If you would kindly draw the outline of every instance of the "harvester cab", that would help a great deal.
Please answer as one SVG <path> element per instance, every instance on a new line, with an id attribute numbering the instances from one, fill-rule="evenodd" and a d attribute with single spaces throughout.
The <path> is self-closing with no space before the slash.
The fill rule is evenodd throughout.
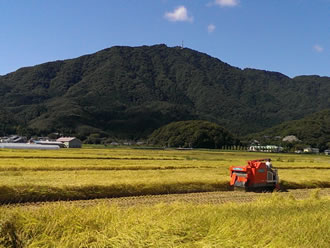
<path id="1" fill-rule="evenodd" d="M 248 191 L 272 191 L 275 189 L 279 189 L 279 179 L 277 169 L 273 168 L 270 163 L 270 159 L 261 159 L 257 160 L 251 160 L 247 162 L 248 164 L 244 166 L 230 166 L 230 177 L 231 175 L 230 185 L 235 188 L 242 188 Z"/>

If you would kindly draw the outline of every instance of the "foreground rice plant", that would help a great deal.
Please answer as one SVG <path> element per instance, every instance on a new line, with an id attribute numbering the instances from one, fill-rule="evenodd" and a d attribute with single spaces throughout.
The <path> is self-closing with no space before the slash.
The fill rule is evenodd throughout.
<path id="1" fill-rule="evenodd" d="M 0 247 L 100 247 L 232 247 L 328 247 L 330 238 L 330 198 L 319 199 L 316 191 L 314 196 L 307 200 L 296 200 L 291 197 L 285 198 L 276 194 L 256 202 L 240 204 L 234 203 L 219 205 L 196 205 L 180 203 L 168 204 L 160 204 L 152 206 L 138 206 L 123 208 L 113 205 L 102 204 L 90 207 L 80 207 L 62 203 L 36 207 L 1 208 L 0 215 Z"/>

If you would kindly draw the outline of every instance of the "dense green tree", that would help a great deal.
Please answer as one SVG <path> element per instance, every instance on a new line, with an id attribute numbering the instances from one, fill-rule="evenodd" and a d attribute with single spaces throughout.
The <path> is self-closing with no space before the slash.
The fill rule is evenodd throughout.
<path id="1" fill-rule="evenodd" d="M 3 136 L 7 134 L 14 133 L 18 124 L 18 122 L 13 115 L 13 114 L 8 111 L 1 108 L 0 109 L 0 135 Z"/>
<path id="2" fill-rule="evenodd" d="M 299 144 L 299 148 L 301 148 L 302 144 L 308 145 L 319 148 L 322 150 L 329 148 L 330 140 L 330 108 L 313 114 L 299 120 L 285 122 L 269 129 L 264 130 L 263 132 L 247 135 L 243 140 L 249 140 L 256 139 L 260 141 L 265 144 L 268 143 L 278 144 L 289 147 L 290 149 L 295 147 Z M 295 135 L 301 142 L 290 143 L 281 141 L 283 137 L 287 136 L 290 135 Z M 281 139 L 277 139 L 277 137 L 281 137 Z"/>
<path id="3" fill-rule="evenodd" d="M 216 124 L 207 121 L 193 120 L 191 121 L 186 121 L 174 122 L 160 128 L 154 131 L 149 138 L 149 143 L 150 143 L 162 146 L 173 147 L 196 148 L 220 148 L 226 145 L 232 145 L 240 142 L 232 136 L 228 131 Z"/>

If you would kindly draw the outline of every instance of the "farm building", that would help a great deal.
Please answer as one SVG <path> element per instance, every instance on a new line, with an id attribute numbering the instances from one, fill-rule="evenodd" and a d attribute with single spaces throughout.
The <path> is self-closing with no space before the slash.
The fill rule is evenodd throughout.
<path id="1" fill-rule="evenodd" d="M 310 153 L 319 154 L 319 149 L 318 148 L 314 148 L 308 147 L 309 148 L 304 148 L 304 153 Z"/>
<path id="2" fill-rule="evenodd" d="M 56 150 L 60 148 L 58 145 L 46 145 L 48 146 L 42 145 L 33 144 L 15 143 L 0 143 L 0 149 L 5 149 L 3 148 L 12 149 L 32 149 L 49 150 Z"/>
<path id="3" fill-rule="evenodd" d="M 330 150 L 326 150 L 324 151 L 325 155 L 330 155 Z"/>
<path id="4" fill-rule="evenodd" d="M 61 137 L 56 140 L 57 142 L 61 142 L 68 148 L 81 148 L 82 146 L 82 142 L 78 139 L 75 137 Z"/>

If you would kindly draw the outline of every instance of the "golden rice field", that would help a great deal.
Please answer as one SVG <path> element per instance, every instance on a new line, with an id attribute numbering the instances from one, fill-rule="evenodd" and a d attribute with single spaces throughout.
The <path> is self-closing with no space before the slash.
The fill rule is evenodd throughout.
<path id="1" fill-rule="evenodd" d="M 229 172 L 228 168 L 232 165 L 244 165 L 247 160 L 268 157 L 272 158 L 274 167 L 279 168 L 279 174 L 283 188 L 305 188 L 330 187 L 330 157 L 322 155 L 266 154 L 262 153 L 236 152 L 204 150 L 180 150 L 120 149 L 64 149 L 53 151 L 21 150 L 0 150 L 0 203 L 7 203 L 39 201 L 70 200 L 157 194 L 182 193 L 216 191 L 228 191 Z"/>
<path id="2" fill-rule="evenodd" d="M 63 202 L 43 205 L 38 207 L 33 206 L 15 207 L 0 207 L 0 248 L 15 247 L 46 247 L 76 248 L 89 247 L 101 248 L 118 247 L 122 248 L 141 247 L 167 248 L 174 247 L 182 248 L 231 247 L 261 247 L 296 247 L 325 248 L 329 247 L 330 233 L 330 197 L 319 197 L 316 191 L 308 199 L 298 200 L 291 196 L 284 196 L 280 193 L 273 193 L 251 202 L 239 203 L 209 204 L 198 204 L 178 202 L 170 203 L 161 203 L 153 205 L 135 205 L 128 207 L 123 207 L 101 203 L 83 206 Z"/>
<path id="3" fill-rule="evenodd" d="M 271 154 L 202 150 L 184 150 L 94 149 L 63 149 L 55 151 L 4 150 L 0 151 L 0 203 L 0 248 L 14 247 L 18 248 L 29 247 L 62 247 L 67 248 L 88 247 L 190 247 L 329 247 L 330 231 L 330 157 L 317 155 Z M 278 168 L 282 186 L 288 189 L 301 188 L 284 193 L 263 194 L 240 192 L 228 192 L 229 165 L 244 165 L 246 160 L 271 157 L 274 166 Z M 318 187 L 325 189 L 313 191 L 304 189 Z"/>

